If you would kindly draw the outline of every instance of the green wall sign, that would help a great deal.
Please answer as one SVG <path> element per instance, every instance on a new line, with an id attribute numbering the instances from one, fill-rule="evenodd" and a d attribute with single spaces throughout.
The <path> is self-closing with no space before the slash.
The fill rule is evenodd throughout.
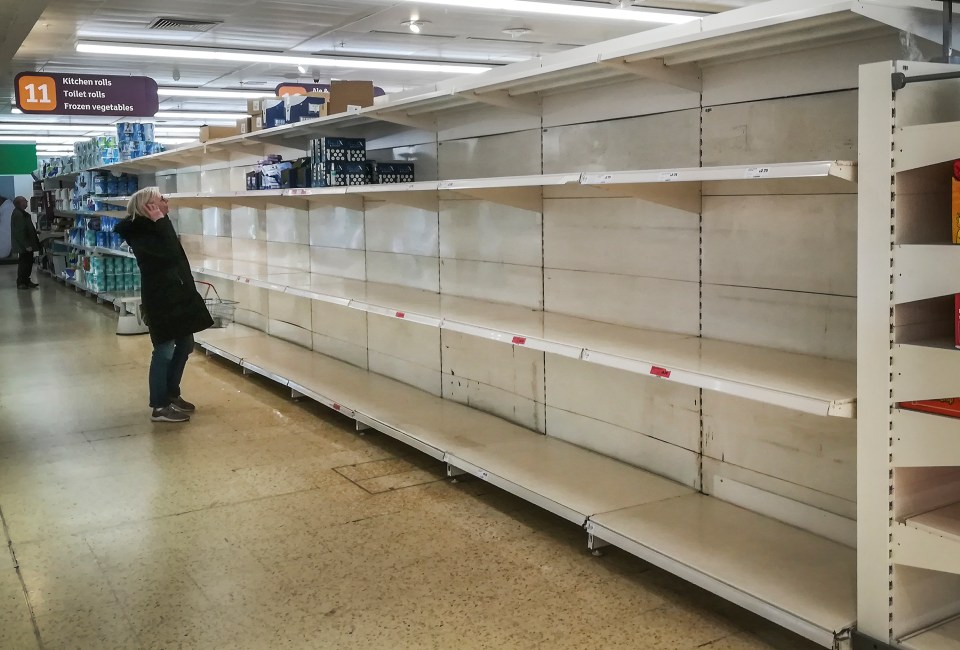
<path id="1" fill-rule="evenodd" d="M 30 174 L 37 169 L 38 164 L 36 144 L 0 144 L 0 175 L 21 175 Z"/>

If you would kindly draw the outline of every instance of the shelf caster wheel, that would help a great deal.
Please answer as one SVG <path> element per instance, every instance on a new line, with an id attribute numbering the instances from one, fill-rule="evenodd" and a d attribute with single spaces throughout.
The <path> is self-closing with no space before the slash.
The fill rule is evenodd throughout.
<path id="1" fill-rule="evenodd" d="M 591 555 L 594 557 L 604 557 L 606 554 L 605 550 L 600 548 L 599 548 L 591 550 Z"/>

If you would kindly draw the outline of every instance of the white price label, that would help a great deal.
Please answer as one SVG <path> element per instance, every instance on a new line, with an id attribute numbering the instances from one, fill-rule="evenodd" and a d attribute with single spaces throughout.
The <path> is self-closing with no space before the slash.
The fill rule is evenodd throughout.
<path id="1" fill-rule="evenodd" d="M 659 177 L 659 182 L 671 182 L 679 180 L 680 175 L 679 172 L 674 171 L 670 172 L 662 172 Z"/>
<path id="2" fill-rule="evenodd" d="M 752 167 L 747 169 L 745 177 L 751 179 L 763 178 L 768 177 L 771 173 L 771 169 L 768 167 Z"/>
<path id="3" fill-rule="evenodd" d="M 596 182 L 599 184 L 608 184 L 614 181 L 614 176 L 611 174 L 605 174 L 597 178 Z"/>

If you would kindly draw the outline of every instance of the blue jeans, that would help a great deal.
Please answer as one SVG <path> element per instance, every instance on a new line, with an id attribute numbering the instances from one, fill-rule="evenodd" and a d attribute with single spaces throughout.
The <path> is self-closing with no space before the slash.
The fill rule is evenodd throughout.
<path id="1" fill-rule="evenodd" d="M 161 408 L 169 405 L 172 399 L 180 396 L 180 383 L 188 357 L 193 352 L 194 340 L 192 334 L 182 338 L 167 341 L 154 345 L 149 373 L 150 407 L 155 408 Z"/>

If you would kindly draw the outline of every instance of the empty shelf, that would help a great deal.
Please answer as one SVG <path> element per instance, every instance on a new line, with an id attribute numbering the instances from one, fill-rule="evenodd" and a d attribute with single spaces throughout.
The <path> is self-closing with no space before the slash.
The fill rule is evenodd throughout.
<path id="1" fill-rule="evenodd" d="M 417 289 L 309 273 L 251 263 L 220 260 L 202 260 L 193 271 L 348 307 L 492 340 L 530 348 L 636 373 L 824 416 L 855 418 L 856 364 L 735 343 L 700 338 L 689 335 L 628 327 L 475 299 L 448 296 Z"/>
<path id="2" fill-rule="evenodd" d="M 449 464 L 485 480 L 582 526 L 592 514 L 694 493 L 692 489 L 675 482 L 551 437 L 539 436 L 469 450 L 446 457 Z"/>
<path id="3" fill-rule="evenodd" d="M 960 645 L 960 618 L 955 618 L 937 626 L 901 640 L 899 645 L 909 650 L 956 650 Z"/>
<path id="4" fill-rule="evenodd" d="M 856 618 L 856 550 L 708 496 L 695 494 L 598 515 L 592 518 L 587 527 L 588 532 L 827 647 L 832 647 L 836 634 L 852 627 Z"/>
<path id="5" fill-rule="evenodd" d="M 931 570 L 960 574 L 960 502 L 908 518 L 894 527 L 894 548 L 893 559 L 895 563 Z"/>

